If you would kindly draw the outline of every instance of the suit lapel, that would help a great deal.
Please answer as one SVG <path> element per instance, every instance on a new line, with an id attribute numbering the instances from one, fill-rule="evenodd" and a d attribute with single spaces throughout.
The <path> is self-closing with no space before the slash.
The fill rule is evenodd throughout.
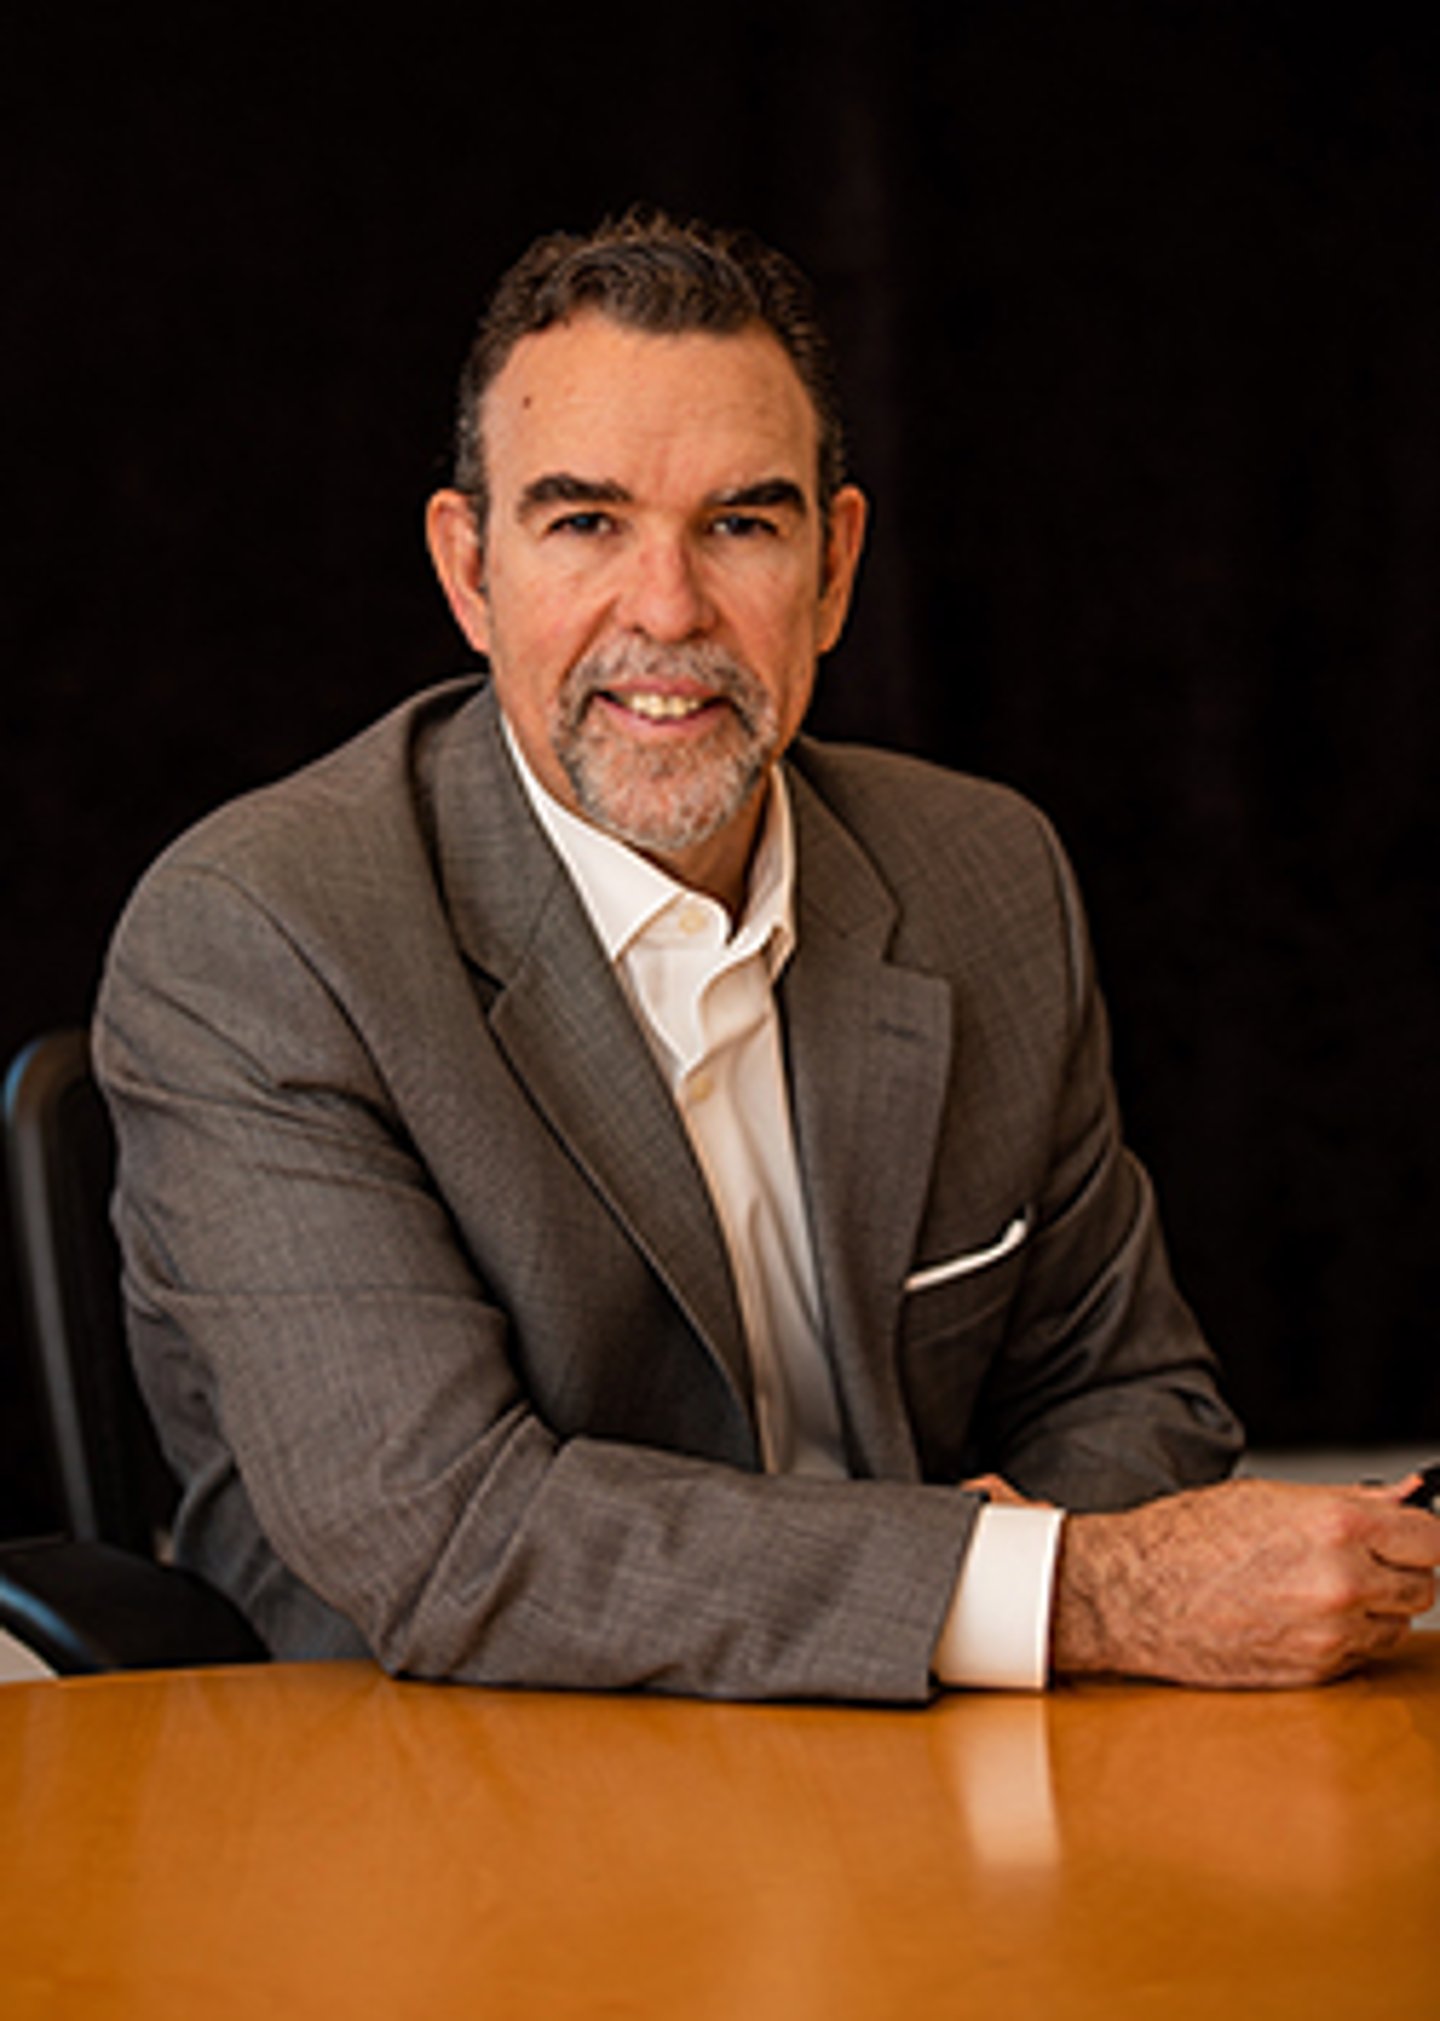
<path id="1" fill-rule="evenodd" d="M 782 984 L 795 1129 L 828 1334 L 857 1472 L 915 1479 L 919 1469 L 892 1349 L 901 1297 L 931 1179 L 950 1064 L 952 999 L 943 980 L 893 965 L 886 955 L 898 916 L 895 902 L 862 849 L 792 766 L 799 872 L 796 952 Z"/>
<path id="2" fill-rule="evenodd" d="M 567 880 L 544 911 L 525 961 L 494 1006 L 491 1022 L 496 1039 L 555 1129 L 667 1285 L 703 1341 L 720 1361 L 742 1400 L 750 1395 L 749 1367 L 733 1285 L 718 1223 L 669 1094 Z"/>
<path id="3" fill-rule="evenodd" d="M 661 1278 L 728 1377 L 742 1409 L 749 1413 L 750 1375 L 738 1306 L 718 1222 L 668 1090 L 595 936 L 579 898 L 534 817 L 505 752 L 492 693 L 485 691 L 471 707 L 442 763 L 437 786 L 437 823 L 442 840 L 442 874 L 459 942 L 471 961 L 498 986 L 488 1009 L 492 1033 L 543 1115 Z"/>
<path id="4" fill-rule="evenodd" d="M 897 905 L 862 848 L 792 765 L 798 867 L 797 947 L 781 988 L 796 1138 L 830 1347 L 855 1467 L 861 1472 L 903 1478 L 919 1474 L 892 1347 L 903 1289 L 928 1191 L 949 1071 L 952 1003 L 943 980 L 896 966 L 886 955 L 898 920 Z M 750 1367 L 723 1237 L 674 1105 L 564 870 L 535 821 L 503 746 L 493 695 L 486 689 L 455 723 L 434 782 L 442 880 L 460 946 L 493 989 L 489 1010 L 492 1032 L 535 1102 L 677 1301 L 749 1414 Z"/>

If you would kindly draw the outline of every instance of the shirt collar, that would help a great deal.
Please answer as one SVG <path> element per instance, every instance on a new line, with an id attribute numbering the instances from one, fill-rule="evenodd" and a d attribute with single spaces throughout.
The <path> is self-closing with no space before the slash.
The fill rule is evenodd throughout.
<path id="1" fill-rule="evenodd" d="M 563 806 L 543 787 L 530 768 L 502 710 L 501 720 L 507 747 L 532 808 L 575 885 L 610 962 L 622 962 L 628 950 L 669 907 L 693 900 L 697 895 L 634 849 Z M 776 976 L 794 945 L 794 830 L 789 795 L 780 766 L 771 769 L 762 825 L 751 868 L 745 906 L 730 938 L 734 947 L 765 951 L 771 977 Z"/>

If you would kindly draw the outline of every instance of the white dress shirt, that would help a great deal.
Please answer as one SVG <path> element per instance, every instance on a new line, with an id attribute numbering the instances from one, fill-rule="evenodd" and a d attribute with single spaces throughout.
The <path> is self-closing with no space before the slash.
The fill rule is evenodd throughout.
<path id="1" fill-rule="evenodd" d="M 719 902 L 674 880 L 643 856 L 560 805 L 535 779 L 506 723 L 507 741 L 530 802 L 569 874 L 671 1091 L 711 1196 L 728 1251 L 750 1358 L 759 1441 L 766 1470 L 835 1478 L 847 1475 L 839 1407 L 824 1338 L 816 1271 L 795 1150 L 774 985 L 793 949 L 794 839 L 788 796 L 781 773 L 774 772 L 743 911 L 735 926 Z M 1061 1519 L 1059 1511 L 990 1504 L 981 1510 L 932 1666 L 943 1683 L 1039 1688 L 1046 1679 L 1051 1584 Z"/>

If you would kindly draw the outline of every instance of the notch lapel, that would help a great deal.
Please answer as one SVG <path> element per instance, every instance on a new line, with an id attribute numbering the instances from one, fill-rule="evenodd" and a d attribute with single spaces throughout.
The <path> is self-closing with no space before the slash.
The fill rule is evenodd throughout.
<path id="1" fill-rule="evenodd" d="M 738 1307 L 721 1233 L 674 1104 L 567 879 L 543 912 L 526 958 L 494 1005 L 490 1022 L 497 1041 L 543 1112 L 669 1289 L 710 1351 L 718 1358 L 748 1414 L 751 1378 Z"/>
<path id="2" fill-rule="evenodd" d="M 750 1373 L 739 1309 L 720 1228 L 675 1106 L 569 878 L 537 823 L 505 751 L 493 694 L 487 689 L 472 703 L 464 729 L 445 756 L 437 786 L 437 820 L 443 843 L 442 876 L 458 938 L 469 959 L 497 985 L 487 1013 L 494 1037 L 541 1112 L 668 1288 L 730 1383 L 740 1408 L 752 1422 Z"/>

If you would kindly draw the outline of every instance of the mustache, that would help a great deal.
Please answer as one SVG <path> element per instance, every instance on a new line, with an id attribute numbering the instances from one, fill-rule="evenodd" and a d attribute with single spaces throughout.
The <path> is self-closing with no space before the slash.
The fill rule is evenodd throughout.
<path id="1" fill-rule="evenodd" d="M 575 664 L 563 680 L 557 698 L 557 710 L 564 729 L 576 729 L 593 698 L 619 684 L 649 679 L 691 681 L 729 704 L 748 730 L 761 728 L 769 713 L 769 694 L 753 674 L 722 647 L 706 641 L 666 645 L 641 638 L 621 638 L 600 647 Z"/>

